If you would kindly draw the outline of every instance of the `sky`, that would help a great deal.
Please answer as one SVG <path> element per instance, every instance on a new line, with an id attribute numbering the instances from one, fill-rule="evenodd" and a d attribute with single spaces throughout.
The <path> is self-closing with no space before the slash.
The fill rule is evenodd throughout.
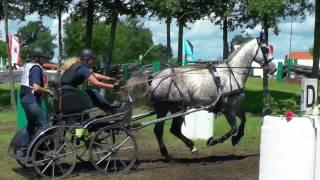
<path id="1" fill-rule="evenodd" d="M 222 57 L 222 50 L 223 46 L 222 37 L 222 30 L 219 26 L 215 25 L 209 20 L 199 20 L 192 24 L 188 24 L 188 28 L 184 28 L 184 36 L 194 45 L 194 55 L 196 59 L 208 60 Z M 294 18 L 292 25 L 292 30 L 291 51 L 308 51 L 313 45 L 314 23 L 315 19 L 314 14 L 309 16 L 303 21 Z M 288 54 L 290 46 L 291 18 L 284 20 L 281 19 L 279 26 L 281 31 L 277 37 L 270 29 L 269 31 L 269 43 L 273 45 L 274 49 L 274 57 L 277 59 L 283 59 Z M 166 26 L 164 22 L 153 18 L 154 19 L 144 18 L 144 27 L 149 28 L 153 35 L 153 40 L 155 44 L 162 43 L 164 46 L 166 43 Z M 27 16 L 25 22 L 19 21 L 9 21 L 9 32 L 16 33 L 19 28 L 27 24 L 27 22 L 39 20 L 39 16 L 35 13 L 34 14 Z M 56 39 L 53 43 L 58 44 L 58 27 L 58 19 L 51 19 L 47 17 L 43 17 L 42 20 L 45 26 L 50 28 L 52 34 L 56 35 Z M 233 32 L 230 32 L 228 36 L 228 41 L 230 42 L 233 36 L 240 34 L 243 31 L 253 37 L 258 37 L 261 30 L 262 30 L 260 24 L 254 29 L 238 29 Z M 175 21 L 171 25 L 171 35 L 172 47 L 174 56 L 177 56 L 178 42 L 178 28 Z M 4 22 L 0 21 L 0 29 L 2 36 L 2 40 L 4 40 Z M 58 51 L 56 48 L 55 53 L 54 61 L 58 61 L 55 59 L 58 55 Z M 70 15 L 66 14 L 63 14 L 63 19 L 66 19 Z M 143 54 L 146 52 L 140 52 Z"/>

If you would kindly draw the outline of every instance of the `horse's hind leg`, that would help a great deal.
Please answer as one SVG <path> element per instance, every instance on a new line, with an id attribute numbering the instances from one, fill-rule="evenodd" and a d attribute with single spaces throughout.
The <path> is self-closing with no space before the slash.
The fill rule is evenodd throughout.
<path id="1" fill-rule="evenodd" d="M 169 160 L 171 159 L 169 155 L 166 147 L 164 143 L 163 138 L 164 127 L 165 121 L 163 121 L 155 124 L 154 131 L 156 138 L 160 148 L 161 155 L 167 159 L 165 160 Z M 157 118 L 160 118 L 166 116 L 167 112 L 167 111 L 160 110 L 155 108 L 157 113 Z"/>
<path id="2" fill-rule="evenodd" d="M 226 133 L 226 134 L 221 137 L 217 139 L 212 137 L 208 139 L 207 144 L 208 146 L 212 146 L 218 144 L 218 143 L 222 143 L 236 133 L 237 133 L 238 128 L 237 125 L 235 113 L 224 113 L 225 116 L 228 122 L 231 127 L 230 131 Z"/>
<path id="3" fill-rule="evenodd" d="M 173 119 L 172 124 L 170 130 L 171 133 L 173 134 L 185 143 L 188 148 L 189 148 L 192 153 L 196 152 L 197 150 L 197 149 L 192 141 L 182 134 L 181 128 L 184 121 L 184 117 L 180 116 L 181 117 L 177 117 Z"/>
<path id="4" fill-rule="evenodd" d="M 244 129 L 246 121 L 245 112 L 243 110 L 239 109 L 237 112 L 237 116 L 239 117 L 240 121 L 240 123 L 238 131 L 236 135 L 232 137 L 232 145 L 234 145 L 238 144 L 241 138 L 243 137 L 244 133 Z"/>

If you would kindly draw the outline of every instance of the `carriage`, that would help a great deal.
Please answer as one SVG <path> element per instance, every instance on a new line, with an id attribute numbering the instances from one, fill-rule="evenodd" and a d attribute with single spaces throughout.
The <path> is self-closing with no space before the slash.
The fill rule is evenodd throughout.
<path id="1" fill-rule="evenodd" d="M 53 101 L 54 113 L 50 115 L 51 126 L 35 137 L 29 145 L 25 159 L 17 156 L 18 145 L 18 138 L 13 138 L 8 151 L 10 155 L 18 161 L 23 167 L 33 166 L 37 173 L 44 177 L 65 177 L 72 172 L 78 160 L 85 160 L 89 155 L 89 160 L 98 171 L 104 174 L 126 173 L 132 168 L 137 158 L 138 147 L 132 132 L 156 123 L 155 132 L 160 148 L 161 153 L 165 158 L 169 157 L 168 153 L 162 138 L 164 122 L 169 119 L 174 119 L 170 131 L 183 141 L 192 152 L 196 151 L 195 144 L 181 133 L 181 127 L 185 115 L 201 110 L 220 111 L 225 114 L 231 127 L 230 131 L 218 139 L 210 138 L 207 143 L 209 146 L 221 143 L 232 136 L 232 143 L 237 144 L 243 135 L 245 122 L 244 112 L 240 112 L 239 107 L 244 97 L 242 92 L 252 61 L 256 61 L 262 65 L 271 61 L 268 56 L 269 51 L 267 46 L 262 46 L 258 40 L 252 40 L 236 53 L 228 63 L 215 65 L 209 62 L 204 68 L 194 68 L 189 71 L 202 71 L 197 74 L 189 73 L 178 68 L 164 70 L 154 77 L 150 86 L 147 76 L 142 82 L 136 83 L 140 86 L 150 87 L 155 86 L 152 90 L 153 94 L 154 111 L 132 117 L 133 101 L 127 90 L 124 111 L 114 114 L 103 114 L 97 113 L 86 93 L 76 89 L 59 89 Z M 197 78 L 197 84 L 190 84 L 197 93 L 187 94 L 191 91 L 184 82 L 183 77 Z M 153 120 L 139 124 L 134 122 L 157 113 L 157 118 Z M 239 72 L 235 71 L 236 66 L 247 65 Z M 241 119 L 239 130 L 236 123 L 236 115 Z M 219 72 L 226 75 L 220 79 L 216 75 Z M 133 80 L 131 88 L 135 90 L 145 88 L 136 88 Z M 201 81 L 208 87 L 197 88 L 201 87 Z M 192 106 L 197 108 L 194 110 L 190 110 Z M 163 100 L 163 95 L 168 98 Z M 205 94 L 199 94 L 202 90 Z M 23 133 L 18 131 L 16 135 Z M 168 111 L 172 114 L 167 116 Z M 189 90 L 185 91 L 181 87 Z"/>
<path id="2" fill-rule="evenodd" d="M 123 112 L 119 112 L 115 114 L 101 113 L 101 110 L 93 107 L 87 94 L 80 90 L 74 89 L 62 90 L 61 101 L 68 102 L 66 105 L 59 104 L 58 98 L 53 98 L 52 102 L 55 112 L 49 115 L 50 126 L 34 138 L 28 147 L 26 157 L 20 158 L 17 153 L 19 149 L 19 140 L 17 137 L 26 129 L 21 129 L 11 141 L 8 152 L 23 167 L 33 167 L 37 173 L 43 177 L 62 178 L 70 174 L 74 169 L 77 161 L 86 161 L 89 159 L 93 166 L 100 172 L 107 175 L 112 174 L 128 172 L 133 166 L 137 158 L 137 143 L 132 132 L 152 124 L 186 114 L 193 113 L 191 112 L 179 113 L 163 118 L 156 119 L 145 123 L 133 123 L 136 121 L 156 113 L 153 111 L 135 116 L 132 116 L 133 103 L 129 94 L 126 99 Z M 57 111 L 59 105 L 62 111 Z M 204 107 L 195 111 L 206 108 Z"/>

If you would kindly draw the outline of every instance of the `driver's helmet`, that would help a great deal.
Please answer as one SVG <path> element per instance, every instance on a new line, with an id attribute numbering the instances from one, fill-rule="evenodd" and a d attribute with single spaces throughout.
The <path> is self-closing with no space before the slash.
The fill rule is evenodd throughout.
<path id="1" fill-rule="evenodd" d="M 46 57 L 46 54 L 42 48 L 36 47 L 37 48 L 33 48 L 31 52 L 31 56 L 32 58 L 39 57 Z"/>
<path id="2" fill-rule="evenodd" d="M 96 58 L 96 55 L 94 51 L 90 49 L 83 49 L 80 54 L 80 59 L 83 60 L 87 58 L 89 59 L 93 59 Z"/>

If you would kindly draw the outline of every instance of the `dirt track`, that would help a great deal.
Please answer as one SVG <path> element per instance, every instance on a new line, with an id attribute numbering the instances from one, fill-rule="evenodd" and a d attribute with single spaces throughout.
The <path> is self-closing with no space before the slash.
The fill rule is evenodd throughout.
<path id="1" fill-rule="evenodd" d="M 168 151 L 174 159 L 172 162 L 164 162 L 159 152 L 158 146 L 154 137 L 153 134 L 146 138 L 146 133 L 140 132 L 134 134 L 138 142 L 138 159 L 133 169 L 131 169 L 130 173 L 125 175 L 104 176 L 96 172 L 90 162 L 78 163 L 75 170 L 67 179 L 141 179 L 145 180 L 156 179 L 191 179 L 189 180 L 198 179 L 229 180 L 258 180 L 259 155 L 258 150 L 247 150 L 238 146 L 232 147 L 229 141 L 222 145 L 218 145 L 214 147 L 206 147 L 203 142 L 197 142 L 199 152 L 196 154 L 191 154 L 184 144 L 179 141 L 171 142 L 166 140 Z M 15 171 L 28 179 L 36 179 L 37 177 L 32 168 L 25 170 L 18 168 Z"/>

